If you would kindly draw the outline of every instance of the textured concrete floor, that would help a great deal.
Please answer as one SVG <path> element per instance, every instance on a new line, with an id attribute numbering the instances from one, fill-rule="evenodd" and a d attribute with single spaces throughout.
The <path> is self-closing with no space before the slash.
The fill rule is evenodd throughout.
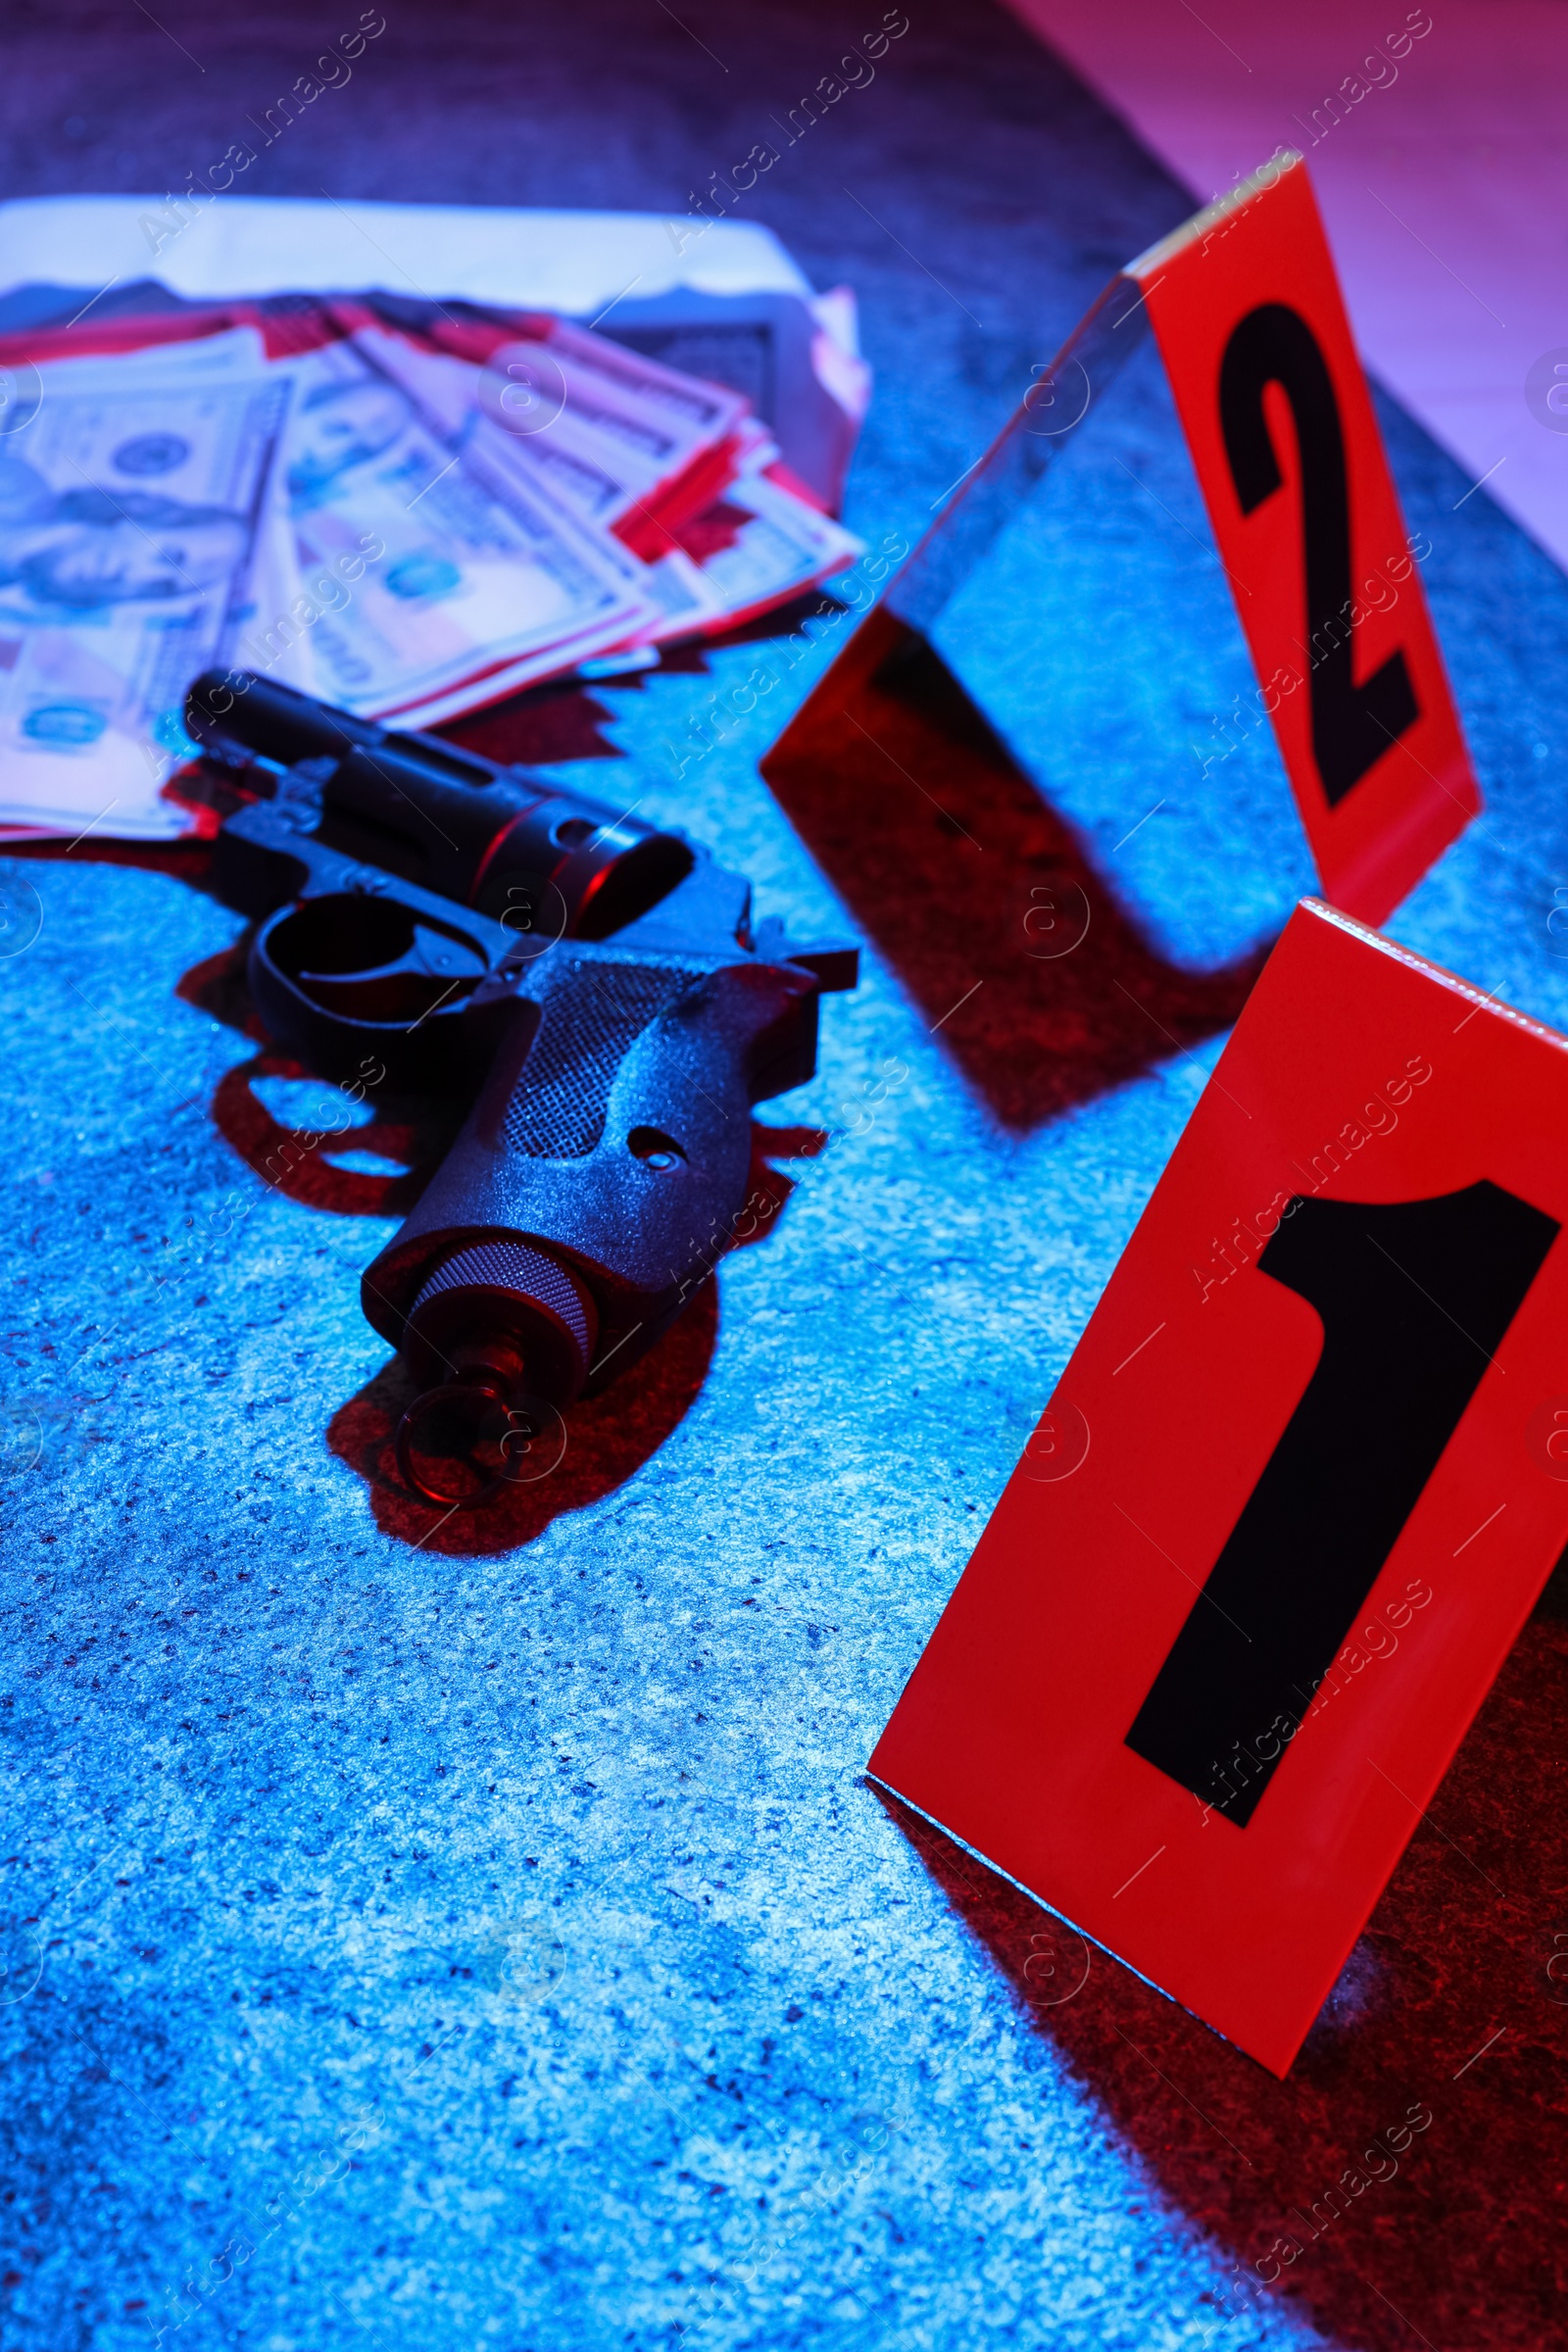
<path id="1" fill-rule="evenodd" d="M 1555 1616 L 1535 1619 L 1289 2082 L 1281 2086 L 1108 1961 L 1081 1959 L 1047 1918 L 877 1799 L 862 1763 L 1200 1087 L 1212 1041 L 1002 1120 L 929 1023 L 918 974 L 870 952 L 862 991 L 827 1005 L 820 1080 L 763 1114 L 783 1135 L 772 1157 L 797 1186 L 768 1236 L 737 1251 L 661 1354 L 575 1422 L 562 1470 L 467 1532 L 397 1501 L 383 1476 L 398 1377 L 357 1310 L 357 1274 L 393 1229 L 395 1163 L 418 1146 L 391 1111 L 285 1198 L 249 1167 L 272 1129 L 316 1120 L 322 1091 L 269 1065 L 226 961 L 240 925 L 203 890 L 199 856 L 122 863 L 84 850 L 5 868 L 38 937 L 0 966 L 0 1073 L 11 1190 L 5 1236 L 6 1963 L 4 2352 L 232 2344 L 253 2352 L 610 2352 L 610 2347 L 1162 2347 L 1547 2343 L 1560 2306 L 1565 2015 L 1547 1969 L 1561 1933 L 1568 1640 Z M 868 538 L 913 531 L 1109 270 L 1182 214 L 1183 200 L 1102 113 L 1001 14 L 944 4 L 782 162 L 758 207 L 820 283 L 856 283 L 879 383 L 848 515 Z M 270 152 L 257 192 L 679 207 L 876 21 L 823 8 L 666 11 L 627 0 L 551 19 L 400 8 L 355 76 Z M 1391 927 L 1547 1018 L 1568 1021 L 1568 975 L 1544 925 L 1568 854 L 1568 587 L 1394 411 L 1385 419 L 1492 808 Z M 307 65 L 323 19 L 159 9 L 170 33 L 117 6 L 6 11 L 6 192 L 181 184 Z M 794 669 L 677 784 L 662 747 L 767 655 L 749 647 L 600 702 L 623 782 L 755 875 L 762 907 L 818 931 L 846 912 L 754 765 L 824 653 Z M 1240 2295 L 1233 2278 L 1412 2098 L 1436 2118 L 1407 2166 L 1313 2246 L 1289 2302 Z"/>

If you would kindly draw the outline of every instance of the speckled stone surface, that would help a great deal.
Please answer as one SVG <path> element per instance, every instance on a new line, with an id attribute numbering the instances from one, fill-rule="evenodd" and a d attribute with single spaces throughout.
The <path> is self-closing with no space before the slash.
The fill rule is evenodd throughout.
<path id="1" fill-rule="evenodd" d="M 875 938 L 858 995 L 827 1004 L 819 1080 L 763 1112 L 783 1201 L 653 1359 L 574 1420 L 560 1470 L 468 1524 L 398 1500 L 385 1462 L 399 1378 L 356 1302 L 427 1135 L 384 1105 L 283 1191 L 255 1173 L 278 1128 L 318 1126 L 328 1095 L 264 1054 L 228 959 L 241 926 L 205 889 L 200 852 L 121 860 L 88 845 L 4 864 L 9 903 L 42 926 L 0 969 L 0 1070 L 7 1161 L 0 1505 L 4 1511 L 4 2352 L 234 2345 L 248 2352 L 595 2352 L 1266 2347 L 1544 2347 L 1561 2323 L 1564 2179 L 1568 1637 L 1548 1608 L 1533 1620 L 1288 2083 L 1270 2078 L 871 1789 L 863 1761 L 1213 1062 L 1215 1038 L 998 1114 Z M 879 384 L 848 509 L 867 539 L 913 532 L 1109 270 L 1183 214 L 1185 200 L 1099 107 L 999 12 L 943 1 L 776 167 L 757 202 L 819 284 L 855 282 Z M 258 192 L 670 207 L 737 158 L 879 11 L 595 4 L 552 17 L 398 6 L 357 74 L 269 155 Z M 1568 975 L 1545 922 L 1568 862 L 1568 585 L 1406 419 L 1382 413 L 1491 808 L 1391 926 L 1396 935 L 1547 1018 L 1568 1022 Z M 232 23 L 183 5 L 145 15 L 76 4 L 6 10 L 6 192 L 178 185 L 307 66 L 325 21 L 299 7 Z M 847 909 L 755 765 L 838 636 L 792 667 L 677 781 L 664 746 L 773 653 L 748 644 L 638 690 L 601 689 L 599 731 L 620 766 L 566 772 L 693 829 L 799 929 L 842 930 Z M 1412 2102 L 1433 2116 L 1399 2167 L 1316 2234 L 1301 2215 Z M 1275 2290 L 1258 2270 L 1287 2230 L 1306 2246 Z"/>

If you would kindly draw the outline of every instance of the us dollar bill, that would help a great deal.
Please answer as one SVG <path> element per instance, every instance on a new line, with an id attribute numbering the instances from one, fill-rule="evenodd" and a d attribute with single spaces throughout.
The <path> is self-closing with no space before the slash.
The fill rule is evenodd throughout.
<path id="1" fill-rule="evenodd" d="M 793 597 L 858 560 L 863 544 L 765 470 L 778 452 L 762 427 L 735 413 L 742 405 L 720 388 L 685 378 L 695 413 L 672 434 L 668 370 L 615 351 L 624 368 L 587 400 L 564 365 L 554 387 L 538 361 L 556 352 L 559 343 L 504 346 L 486 366 L 421 348 L 394 333 L 371 328 L 361 339 L 451 445 L 463 447 L 470 464 L 509 483 L 531 486 L 572 509 L 585 524 L 620 531 L 633 516 L 644 591 L 658 609 L 624 642 L 642 646 L 713 633 Z M 709 480 L 701 514 L 665 507 L 670 522 L 661 525 L 657 510 L 661 484 L 649 458 L 659 451 L 671 476 L 688 466 L 695 447 L 719 448 L 727 460 Z M 636 387 L 648 395 L 638 433 L 610 422 L 612 393 L 625 413 L 634 407 Z M 604 341 L 572 329 L 561 349 Z M 505 373 L 526 350 L 532 372 Z"/>
<path id="2" fill-rule="evenodd" d="M 14 825 L 102 822 L 109 833 L 171 834 L 183 823 L 158 797 L 164 777 L 192 754 L 180 721 L 184 689 L 201 668 L 223 661 L 249 618 L 256 555 L 269 526 L 270 474 L 290 398 L 287 380 L 263 365 L 259 336 L 244 329 L 196 343 L 108 359 L 57 363 L 34 370 L 31 397 L 0 439 L 0 818 Z M 289 593 L 292 557 L 270 541 L 278 594 Z"/>
<path id="3" fill-rule="evenodd" d="M 626 637 L 650 614 L 634 564 L 547 496 L 519 481 L 505 481 L 440 434 L 400 382 L 356 342 L 345 339 L 289 365 L 295 396 L 283 455 L 281 480 L 307 604 L 312 584 L 377 548 L 346 605 L 307 619 L 318 692 L 357 713 L 381 716 L 462 695 L 473 681 L 470 703 L 488 699 L 483 681 L 504 671 L 509 687 Z M 269 668 L 287 630 L 249 647 Z"/>

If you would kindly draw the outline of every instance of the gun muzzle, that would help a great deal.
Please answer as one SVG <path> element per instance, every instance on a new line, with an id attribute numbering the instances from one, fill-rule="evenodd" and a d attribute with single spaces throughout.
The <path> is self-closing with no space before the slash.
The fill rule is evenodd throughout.
<path id="1" fill-rule="evenodd" d="M 650 910 L 691 871 L 694 854 L 683 840 L 561 788 L 521 766 L 504 767 L 429 734 L 392 731 L 248 671 L 210 670 L 192 684 L 185 703 L 186 731 L 209 752 L 287 769 L 312 763 L 320 791 L 319 840 L 342 853 L 492 915 L 521 935 L 601 940 Z"/>

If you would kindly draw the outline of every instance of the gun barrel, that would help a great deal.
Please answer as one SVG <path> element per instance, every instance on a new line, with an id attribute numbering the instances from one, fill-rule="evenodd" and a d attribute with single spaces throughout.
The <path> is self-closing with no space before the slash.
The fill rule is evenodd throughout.
<path id="1" fill-rule="evenodd" d="M 246 752 L 287 767 L 318 758 L 341 759 L 354 749 L 374 750 L 394 741 L 417 747 L 422 754 L 436 754 L 482 784 L 505 772 L 496 764 L 426 735 L 396 736 L 380 724 L 316 701 L 303 693 L 253 672 L 212 669 L 199 676 L 186 691 L 185 723 L 190 737 L 215 753 Z"/>
<path id="2" fill-rule="evenodd" d="M 655 906 L 691 870 L 694 856 L 684 841 L 557 786 L 521 767 L 504 767 L 432 735 L 389 729 L 250 672 L 211 670 L 198 677 L 187 693 L 184 721 L 191 738 L 219 755 L 245 752 L 286 768 L 321 762 L 319 838 L 328 846 L 514 925 L 589 939 L 603 938 Z"/>

